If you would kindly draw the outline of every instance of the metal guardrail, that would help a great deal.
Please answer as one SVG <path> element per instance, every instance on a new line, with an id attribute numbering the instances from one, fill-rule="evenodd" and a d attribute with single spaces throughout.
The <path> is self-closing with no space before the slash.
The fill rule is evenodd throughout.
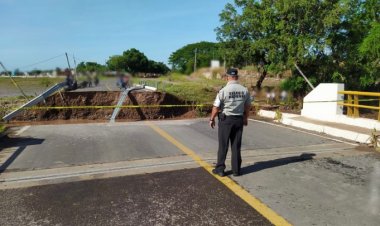
<path id="1" fill-rule="evenodd" d="M 66 84 L 64 83 L 59 83 L 48 89 L 38 96 L 34 98 L 14 111 L 10 113 L 3 117 L 4 122 L 5 121 L 8 121 L 22 112 L 24 108 L 33 106 L 45 100 L 45 98 L 46 98 L 58 91 L 64 88 Z"/>
<path id="2" fill-rule="evenodd" d="M 361 108 L 366 109 L 377 110 L 378 112 L 378 119 L 380 122 L 380 93 L 378 92 L 370 92 L 350 91 L 339 91 L 338 94 L 348 95 L 347 96 L 347 101 L 345 102 L 338 102 L 338 104 L 347 107 L 347 116 L 355 118 L 359 117 L 359 109 Z M 359 96 L 375 97 L 379 97 L 379 105 L 377 108 L 376 106 L 364 105 L 359 104 Z"/>

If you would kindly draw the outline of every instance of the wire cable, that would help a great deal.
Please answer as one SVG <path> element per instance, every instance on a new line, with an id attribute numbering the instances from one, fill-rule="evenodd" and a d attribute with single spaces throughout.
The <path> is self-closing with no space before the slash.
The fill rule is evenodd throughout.
<path id="1" fill-rule="evenodd" d="M 19 68 L 19 69 L 31 67 L 36 65 L 48 62 L 54 59 L 58 58 L 62 56 L 65 56 L 65 54 L 62 54 L 55 56 L 48 59 L 47 59 L 31 64 L 20 67 Z"/>

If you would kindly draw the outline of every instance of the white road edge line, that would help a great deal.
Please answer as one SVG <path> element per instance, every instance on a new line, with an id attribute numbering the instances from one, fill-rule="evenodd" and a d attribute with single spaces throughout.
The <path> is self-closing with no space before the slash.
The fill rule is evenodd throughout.
<path id="1" fill-rule="evenodd" d="M 31 127 L 32 126 L 25 126 L 23 127 L 19 130 L 17 131 L 15 135 L 19 136 L 20 135 Z"/>
<path id="2" fill-rule="evenodd" d="M 319 135 L 314 133 L 308 132 L 301 130 L 293 128 L 287 126 L 279 125 L 272 123 L 262 121 L 253 119 L 248 119 L 251 121 L 253 121 L 261 123 L 270 125 L 279 127 L 284 128 L 295 131 L 307 134 L 312 135 L 326 139 L 332 140 L 338 142 L 348 144 L 354 146 L 358 146 L 358 144 L 345 141 L 333 138 L 327 137 L 328 136 Z"/>
<path id="3" fill-rule="evenodd" d="M 0 184 L 3 183 L 9 182 L 32 181 L 50 180 L 67 178 L 74 177 L 89 175 L 104 174 L 106 173 L 119 172 L 137 169 L 142 169 L 155 167 L 159 167 L 177 165 L 188 165 L 193 164 L 193 160 L 184 160 L 182 161 L 171 162 L 163 163 L 153 164 L 133 166 L 126 166 L 106 168 L 89 170 L 83 170 L 78 172 L 62 173 L 57 173 L 41 175 L 33 176 L 20 177 L 0 178 Z"/>

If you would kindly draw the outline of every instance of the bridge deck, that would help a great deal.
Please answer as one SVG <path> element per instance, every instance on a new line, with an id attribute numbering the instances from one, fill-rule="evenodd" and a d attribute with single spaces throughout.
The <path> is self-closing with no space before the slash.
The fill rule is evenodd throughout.
<path id="1" fill-rule="evenodd" d="M 148 203 L 155 203 L 153 210 L 157 218 L 152 217 L 152 222 L 159 223 L 163 215 L 182 217 L 189 219 L 191 224 L 216 224 L 220 222 L 211 216 L 216 212 L 222 215 L 228 210 L 219 208 L 218 204 L 223 205 L 232 202 L 240 212 L 238 220 L 231 221 L 232 225 L 244 224 L 261 225 L 270 224 L 267 219 L 258 216 L 256 211 L 250 212 L 245 202 L 231 201 L 232 193 L 203 170 L 188 156 L 144 122 L 135 123 L 51 125 L 42 125 L 21 128 L 20 134 L 2 138 L 4 142 L 0 143 L 0 161 L 2 173 L 0 177 L 0 196 L 10 202 L 17 197 L 22 197 L 29 202 L 14 202 L 15 208 L 31 208 L 34 198 L 27 198 L 25 194 L 34 194 L 36 198 L 46 201 L 43 205 L 53 211 L 45 214 L 37 210 L 33 214 L 33 220 L 48 220 L 46 214 L 50 214 L 52 222 L 62 222 L 63 217 L 72 214 L 72 208 L 59 208 L 54 205 L 66 201 L 67 205 L 82 206 L 82 217 L 90 219 L 95 210 L 90 206 L 106 216 L 117 214 L 106 210 L 112 208 L 109 203 L 116 202 L 115 207 L 124 222 L 137 216 L 138 212 L 128 211 L 128 199 L 121 203 L 115 201 L 124 193 L 129 194 L 131 203 L 141 203 L 141 211 L 147 208 Z M 375 173 L 380 159 L 369 152 L 359 151 L 357 145 L 336 141 L 328 138 L 258 122 L 251 122 L 245 129 L 243 143 L 243 176 L 233 179 L 248 191 L 290 222 L 297 225 L 357 225 L 366 222 L 370 225 L 376 225 L 379 219 L 378 203 L 373 204 L 369 192 L 376 181 L 372 177 Z M 205 161 L 210 164 L 214 164 L 217 147 L 217 131 L 209 129 L 206 120 L 178 120 L 152 122 L 183 146 L 192 150 Z M 207 205 L 207 211 L 197 219 L 193 218 L 199 205 Z M 173 213 L 174 209 L 179 211 L 184 204 L 192 203 L 183 214 Z M 53 196 L 64 189 L 67 197 Z M 131 181 L 136 181 L 142 190 L 138 191 Z M 164 192 L 165 188 L 171 186 L 179 188 Z M 41 192 L 31 186 L 43 185 Z M 162 208 L 169 212 L 159 212 L 158 207 Z M 0 206 L 3 211 L 7 208 L 5 204 Z M 103 191 L 105 196 L 95 197 Z M 206 221 L 209 216 L 216 221 Z M 209 199 L 205 198 L 204 194 L 211 195 Z M 178 218 L 177 223 L 186 221 Z M 215 197 L 209 193 L 215 191 Z M 2 215 L 0 219 L 9 219 Z M 177 200 L 184 195 L 184 200 Z M 227 218 L 220 218 L 227 223 Z M 111 184 L 116 184 L 111 190 Z"/>

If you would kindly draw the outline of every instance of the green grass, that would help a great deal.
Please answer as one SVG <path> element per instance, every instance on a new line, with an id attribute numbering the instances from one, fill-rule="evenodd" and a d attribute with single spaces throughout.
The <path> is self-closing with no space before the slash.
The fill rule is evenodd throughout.
<path id="1" fill-rule="evenodd" d="M 1 124 L 0 125 L 0 134 L 5 131 L 6 128 L 5 125 Z"/>
<path id="2" fill-rule="evenodd" d="M 225 81 L 217 79 L 209 79 L 198 77 L 196 78 L 185 75 L 178 73 L 171 73 L 163 77 L 151 79 L 137 78 L 133 78 L 133 83 L 137 84 L 141 81 L 145 81 L 147 85 L 154 86 L 158 83 L 158 90 L 169 93 L 178 97 L 183 100 L 194 103 L 201 104 L 205 104 L 213 102 L 218 90 L 225 84 Z"/>
<path id="3" fill-rule="evenodd" d="M 158 78 L 162 81 L 177 82 L 184 82 L 189 81 L 189 76 L 174 72 L 175 73 L 171 73 L 165 76 L 163 76 L 160 78 Z"/>
<path id="4" fill-rule="evenodd" d="M 51 78 L 46 77 L 28 78 L 23 78 L 13 77 L 17 84 L 21 86 L 40 86 L 48 80 L 49 81 L 53 84 L 58 83 L 63 81 L 64 79 L 63 77 Z M 0 87 L 3 86 L 12 86 L 14 85 L 9 77 L 0 77 Z"/>
<path id="5" fill-rule="evenodd" d="M 163 87 L 163 91 L 169 93 L 187 101 L 199 104 L 209 104 L 213 102 L 217 93 L 217 92 L 223 83 L 216 81 L 201 79 L 202 80 L 182 82 L 173 84 L 167 84 Z"/>
<path id="6" fill-rule="evenodd" d="M 26 103 L 27 100 L 22 96 L 17 96 L 13 97 L 0 97 L 0 119 L 12 110 L 12 109 L 22 105 L 22 104 Z M 31 98 L 33 97 L 28 97 Z"/>

